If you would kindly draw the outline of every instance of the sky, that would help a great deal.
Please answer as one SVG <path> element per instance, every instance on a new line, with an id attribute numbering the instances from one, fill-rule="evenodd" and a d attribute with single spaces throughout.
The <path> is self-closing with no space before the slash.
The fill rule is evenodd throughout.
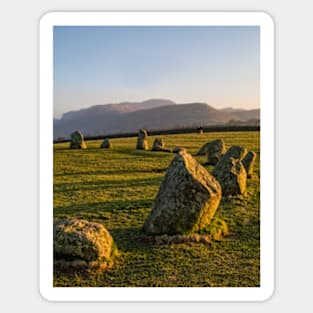
<path id="1" fill-rule="evenodd" d="M 259 86 L 260 62 L 259 58 L 260 42 L 259 26 L 253 26 L 67 26 L 55 26 L 54 31 L 54 117 L 59 118 L 66 112 L 88 107 L 99 104 L 116 103 L 127 101 L 142 101 L 153 98 L 171 99 L 177 103 L 205 102 L 216 108 L 222 108 L 229 107 L 250 109 L 259 107 Z"/>

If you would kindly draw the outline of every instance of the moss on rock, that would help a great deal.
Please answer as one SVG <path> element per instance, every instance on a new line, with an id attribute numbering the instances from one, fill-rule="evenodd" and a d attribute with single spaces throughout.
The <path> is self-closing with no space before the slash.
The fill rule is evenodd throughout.
<path id="1" fill-rule="evenodd" d="M 208 143 L 206 150 L 208 165 L 216 165 L 217 163 L 225 153 L 226 151 L 226 147 L 223 139 L 218 139 Z"/>
<path id="2" fill-rule="evenodd" d="M 179 234 L 189 232 L 199 231 L 210 223 L 219 205 L 221 198 L 221 188 L 217 180 L 187 152 L 179 152 L 172 161 L 162 182 L 150 213 L 144 224 L 144 231 L 148 234 L 156 235 L 157 234 Z"/>
<path id="3" fill-rule="evenodd" d="M 89 268 L 100 267 L 106 264 L 111 259 L 112 255 L 115 250 L 115 246 L 112 238 L 110 234 L 102 224 L 91 222 L 85 220 L 72 218 L 73 219 L 63 219 L 59 220 L 54 223 L 54 257 L 55 261 L 59 266 L 68 267 L 85 267 Z"/>
<path id="4" fill-rule="evenodd" d="M 217 164 L 212 173 L 216 178 L 219 182 L 222 188 L 222 192 L 223 196 L 238 195 L 242 194 L 245 191 L 246 187 L 247 174 L 245 169 L 242 163 L 239 159 L 229 158 L 225 158 L 227 159 L 222 158 Z"/>
<path id="5" fill-rule="evenodd" d="M 203 145 L 197 153 L 196 155 L 207 155 L 208 159 L 208 164 L 211 165 L 215 165 L 225 153 L 226 151 L 226 147 L 223 139 L 218 139 L 207 143 Z"/>
<path id="6" fill-rule="evenodd" d="M 247 153 L 247 149 L 245 147 L 241 146 L 231 146 L 223 156 L 220 161 L 221 161 L 232 158 L 236 159 L 241 160 L 245 157 Z"/>

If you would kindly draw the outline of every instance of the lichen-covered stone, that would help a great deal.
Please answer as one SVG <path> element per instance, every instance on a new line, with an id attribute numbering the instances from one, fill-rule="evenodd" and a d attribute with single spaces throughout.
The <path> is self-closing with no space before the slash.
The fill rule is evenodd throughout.
<path id="1" fill-rule="evenodd" d="M 148 150 L 149 148 L 148 139 L 148 135 L 146 130 L 144 129 L 140 129 L 138 133 L 138 135 L 136 149 L 143 150 Z"/>
<path id="2" fill-rule="evenodd" d="M 83 134 L 79 131 L 76 131 L 71 134 L 71 138 L 70 149 L 85 149 L 87 148 L 86 143 L 85 143 Z"/>
<path id="3" fill-rule="evenodd" d="M 199 150 L 196 155 L 206 155 L 207 153 L 207 149 L 209 142 L 207 143 L 205 143 Z"/>
<path id="4" fill-rule="evenodd" d="M 155 199 L 150 213 L 144 224 L 144 232 L 154 235 L 159 234 L 177 234 L 186 232 L 199 231 L 210 223 L 219 205 L 221 198 L 221 188 L 217 180 L 187 152 L 179 152 L 172 161 L 162 182 L 157 195 Z"/>
<path id="5" fill-rule="evenodd" d="M 165 149 L 165 145 L 164 142 L 162 138 L 156 138 L 154 141 L 152 149 L 152 151 L 158 151 L 167 152 L 171 152 L 171 150 L 166 148 Z"/>
<path id="6" fill-rule="evenodd" d="M 205 143 L 199 150 L 196 155 L 208 155 L 208 152 L 210 152 L 210 156 L 208 156 L 208 164 L 215 165 L 220 158 L 224 155 L 226 151 L 226 147 L 223 139 L 218 139 L 213 141 Z M 217 162 L 216 160 L 217 158 Z"/>
<path id="7" fill-rule="evenodd" d="M 110 140 L 107 138 L 105 139 L 104 140 L 101 145 L 100 148 L 108 148 L 106 149 L 112 148 L 112 144 Z"/>
<path id="8" fill-rule="evenodd" d="M 110 260 L 112 254 L 113 240 L 110 234 L 102 224 L 91 222 L 85 220 L 72 218 L 74 219 L 65 219 L 59 220 L 54 223 L 54 236 L 53 240 L 54 248 L 54 257 L 56 262 L 69 266 L 97 267 Z"/>
<path id="9" fill-rule="evenodd" d="M 253 173 L 254 164 L 256 159 L 256 153 L 252 151 L 249 151 L 246 155 L 242 160 L 242 164 L 243 164 L 246 170 L 248 177 L 251 177 Z"/>
<path id="10" fill-rule="evenodd" d="M 217 163 L 225 153 L 226 151 L 226 147 L 223 139 L 218 139 L 208 143 L 207 146 L 206 151 L 208 163 L 210 165 L 216 165 Z"/>
<path id="11" fill-rule="evenodd" d="M 217 164 L 214 169 L 212 173 L 216 178 L 220 184 L 222 188 L 222 192 L 223 196 L 236 195 L 242 194 L 245 191 L 246 187 L 247 174 L 245 169 L 240 160 L 231 157 L 229 158 L 225 158 L 223 157 Z"/>
<path id="12" fill-rule="evenodd" d="M 245 157 L 247 153 L 247 149 L 245 147 L 239 146 L 231 146 L 223 156 L 221 159 L 221 161 L 227 159 L 233 158 L 236 159 L 241 160 Z"/>

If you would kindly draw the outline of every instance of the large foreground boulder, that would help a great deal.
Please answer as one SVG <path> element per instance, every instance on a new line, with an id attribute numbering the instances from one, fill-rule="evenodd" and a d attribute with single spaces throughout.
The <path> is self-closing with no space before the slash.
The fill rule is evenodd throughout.
<path id="1" fill-rule="evenodd" d="M 206 150 L 208 163 L 210 165 L 216 165 L 217 163 L 225 153 L 226 151 L 226 147 L 223 139 L 218 139 L 208 143 Z"/>
<path id="2" fill-rule="evenodd" d="M 74 219 L 65 219 L 59 220 L 54 223 L 54 256 L 55 260 L 59 265 L 79 267 L 100 267 L 108 261 L 110 260 L 113 250 L 113 240 L 110 234 L 102 224 L 91 222 L 85 220 L 72 218 Z"/>
<path id="3" fill-rule="evenodd" d="M 104 148 L 108 149 L 112 148 L 112 144 L 110 140 L 107 138 L 105 139 L 104 139 L 100 147 L 100 148 Z"/>
<path id="4" fill-rule="evenodd" d="M 79 131 L 76 131 L 71 134 L 71 138 L 70 149 L 85 149 L 87 148 L 86 143 L 85 143 L 83 134 Z"/>
<path id="5" fill-rule="evenodd" d="M 171 150 L 166 148 L 165 147 L 164 140 L 161 138 L 156 138 L 153 143 L 152 150 L 152 151 L 156 151 L 171 152 Z"/>
<path id="6" fill-rule="evenodd" d="M 256 158 L 256 153 L 252 151 L 249 151 L 244 158 L 243 157 L 242 163 L 246 170 L 247 174 L 249 178 L 253 175 L 253 171 L 254 165 Z"/>
<path id="7" fill-rule="evenodd" d="M 144 129 L 140 129 L 138 133 L 138 135 L 136 149 L 143 150 L 148 150 L 149 148 L 148 139 L 148 135 L 146 130 Z"/>
<path id="8" fill-rule="evenodd" d="M 212 173 L 216 178 L 220 184 L 222 188 L 222 192 L 223 196 L 230 196 L 239 195 L 243 193 L 246 188 L 247 174 L 245 169 L 242 163 L 239 159 L 231 158 L 233 157 L 227 158 L 223 157 L 217 164 L 214 169 Z"/>
<path id="9" fill-rule="evenodd" d="M 160 234 L 177 234 L 194 231 L 199 231 L 209 224 L 219 205 L 221 198 L 221 188 L 218 181 L 187 152 L 179 152 L 172 161 L 162 182 L 155 200 L 150 214 L 144 224 L 144 231 L 149 234 L 155 235 Z"/>

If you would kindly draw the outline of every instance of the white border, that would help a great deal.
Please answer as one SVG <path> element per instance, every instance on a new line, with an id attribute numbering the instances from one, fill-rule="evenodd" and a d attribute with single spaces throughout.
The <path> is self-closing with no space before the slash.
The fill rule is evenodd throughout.
<path id="1" fill-rule="evenodd" d="M 261 12 L 51 12 L 44 15 L 40 21 L 40 166 L 40 294 L 49 301 L 263 301 L 271 297 L 274 291 L 274 22 L 268 14 Z M 53 27 L 58 25 L 94 25 L 174 25 L 178 26 L 223 25 L 260 26 L 260 66 L 261 134 L 261 287 L 225 287 L 221 288 L 205 287 L 154 288 L 146 287 L 135 288 L 101 287 L 94 288 L 64 287 L 53 288 L 53 233 L 52 229 L 53 211 L 53 149 L 52 145 L 53 137 Z"/>

